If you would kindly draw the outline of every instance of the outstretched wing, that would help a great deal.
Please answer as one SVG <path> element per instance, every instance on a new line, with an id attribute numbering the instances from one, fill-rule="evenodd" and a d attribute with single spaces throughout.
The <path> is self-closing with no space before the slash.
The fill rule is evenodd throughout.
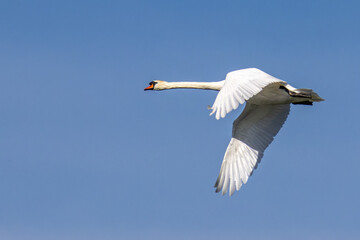
<path id="1" fill-rule="evenodd" d="M 254 68 L 249 68 L 231 72 L 227 74 L 224 85 L 219 92 L 211 109 L 213 110 L 210 115 L 215 113 L 216 119 L 223 118 L 232 110 L 236 109 L 239 105 L 244 103 L 247 100 L 261 91 L 263 88 L 272 83 L 279 82 L 285 82 L 270 75 L 258 69 Z"/>
<path id="2" fill-rule="evenodd" d="M 231 140 L 228 146 L 222 163 L 220 173 L 214 187 L 215 187 L 217 193 L 222 189 L 223 196 L 229 190 L 229 194 L 231 197 L 235 190 L 239 190 L 242 184 L 246 183 L 249 177 L 257 166 L 263 156 L 265 150 L 279 131 L 286 120 L 290 110 L 290 104 L 272 105 L 255 105 L 247 103 L 245 108 L 241 115 L 233 122 L 233 131 Z"/>

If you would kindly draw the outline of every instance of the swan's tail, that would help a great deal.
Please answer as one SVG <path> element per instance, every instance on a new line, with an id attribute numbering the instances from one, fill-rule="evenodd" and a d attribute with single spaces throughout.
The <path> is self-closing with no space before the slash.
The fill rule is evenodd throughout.
<path id="1" fill-rule="evenodd" d="M 313 102 L 317 102 L 324 101 L 324 99 L 322 98 L 316 93 L 311 89 L 294 89 L 296 90 L 289 91 L 289 95 L 293 97 L 293 104 L 312 105 Z"/>

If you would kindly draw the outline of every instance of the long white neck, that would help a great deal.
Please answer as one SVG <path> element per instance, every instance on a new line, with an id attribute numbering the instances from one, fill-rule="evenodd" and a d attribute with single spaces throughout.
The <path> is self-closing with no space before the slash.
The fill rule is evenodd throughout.
<path id="1" fill-rule="evenodd" d="M 224 83 L 224 81 L 216 82 L 164 82 L 166 81 L 162 82 L 161 87 L 159 86 L 160 89 L 158 90 L 174 89 L 179 88 L 198 89 L 211 90 L 215 90 L 219 91 L 222 87 Z"/>

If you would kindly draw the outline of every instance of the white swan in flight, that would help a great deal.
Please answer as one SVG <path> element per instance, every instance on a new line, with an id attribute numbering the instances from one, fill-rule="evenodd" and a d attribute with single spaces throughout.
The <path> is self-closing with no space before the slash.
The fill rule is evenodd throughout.
<path id="1" fill-rule="evenodd" d="M 250 68 L 234 71 L 228 73 L 225 80 L 217 82 L 169 82 L 158 80 L 153 81 L 143 90 L 162 90 L 180 88 L 189 88 L 215 90 L 219 92 L 212 107 L 212 111 L 210 115 L 215 114 L 216 119 L 223 118 L 231 111 L 235 109 L 246 101 L 246 106 L 242 113 L 233 123 L 232 137 L 225 153 L 220 172 L 215 184 L 216 192 L 222 191 L 223 196 L 228 190 L 230 196 L 244 184 L 248 181 L 248 178 L 256 168 L 262 157 L 265 150 L 279 131 L 286 120 L 290 110 L 290 104 L 297 104 L 312 105 L 313 102 L 324 101 L 317 94 L 310 89 L 298 89 L 293 87 L 285 82 L 270 75 L 256 68 Z"/>

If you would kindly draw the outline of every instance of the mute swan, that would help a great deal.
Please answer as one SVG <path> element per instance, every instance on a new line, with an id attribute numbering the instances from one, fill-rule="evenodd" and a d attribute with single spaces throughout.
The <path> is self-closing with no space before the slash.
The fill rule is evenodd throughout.
<path id="1" fill-rule="evenodd" d="M 217 82 L 169 82 L 157 80 L 150 82 L 150 85 L 143 90 L 162 90 L 180 88 L 189 88 L 213 90 L 219 91 L 214 103 L 210 115 L 215 114 L 216 119 L 224 118 L 230 111 L 235 109 L 246 101 L 246 105 L 240 116 L 233 122 L 232 137 L 225 153 L 220 172 L 215 184 L 216 192 L 222 191 L 222 195 L 226 194 L 228 190 L 230 196 L 244 184 L 248 181 L 248 178 L 256 168 L 262 157 L 265 150 L 279 131 L 286 120 L 290 110 L 290 103 L 297 104 L 312 105 L 313 102 L 324 101 L 317 94 L 310 89 L 298 89 L 293 87 L 285 82 L 270 75 L 256 68 L 250 68 L 229 72 L 225 80 Z"/>

